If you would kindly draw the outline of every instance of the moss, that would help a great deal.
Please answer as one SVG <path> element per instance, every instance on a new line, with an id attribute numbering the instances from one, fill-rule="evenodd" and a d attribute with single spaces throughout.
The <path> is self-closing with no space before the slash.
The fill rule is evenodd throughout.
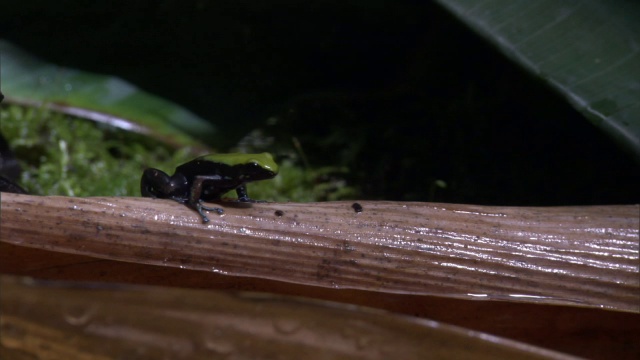
<path id="1" fill-rule="evenodd" d="M 10 105 L 0 108 L 0 129 L 8 141 L 22 167 L 21 177 L 18 182 L 30 193 L 44 195 L 79 196 L 140 196 L 139 187 L 140 176 L 146 167 L 154 167 L 172 174 L 176 166 L 197 157 L 190 148 L 175 150 L 154 141 L 142 135 L 36 108 L 28 108 Z M 279 160 L 280 172 L 276 179 L 248 184 L 248 190 L 251 198 L 275 201 L 303 201 L 336 200 L 354 196 L 356 192 L 351 188 L 346 186 L 339 175 L 343 170 L 333 168 L 305 169 L 298 165 L 296 155 Z"/>
<path id="2" fill-rule="evenodd" d="M 75 119 L 67 116 L 40 109 L 8 106 L 2 109 L 0 129 L 7 139 L 22 167 L 22 173 L 19 182 L 31 193 L 42 195 L 85 196 L 134 196 L 139 194 L 139 175 L 148 164 L 160 164 L 179 160 L 188 156 L 189 148 L 175 152 L 164 146 L 154 146 L 141 135 L 124 131 L 89 121 Z"/>

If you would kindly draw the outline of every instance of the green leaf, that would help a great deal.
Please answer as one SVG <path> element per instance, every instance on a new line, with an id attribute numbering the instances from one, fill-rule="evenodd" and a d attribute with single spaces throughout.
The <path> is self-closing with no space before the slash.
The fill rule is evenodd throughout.
<path id="1" fill-rule="evenodd" d="M 30 55 L 6 41 L 0 40 L 1 74 L 2 88 L 6 102 L 31 106 L 44 106 L 55 111 L 110 124 L 117 127 L 146 134 L 177 147 L 199 145 L 191 136 L 205 139 L 216 132 L 213 126 L 189 111 L 176 104 L 145 92 L 119 78 L 80 71 L 47 63 Z"/>
<path id="2" fill-rule="evenodd" d="M 640 1 L 604 0 L 540 0 L 536 1 L 520 0 L 437 0 L 445 7 L 476 31 L 498 46 L 506 55 L 549 83 L 592 122 L 610 135 L 621 145 L 635 155 L 636 160 L 640 161 Z"/>

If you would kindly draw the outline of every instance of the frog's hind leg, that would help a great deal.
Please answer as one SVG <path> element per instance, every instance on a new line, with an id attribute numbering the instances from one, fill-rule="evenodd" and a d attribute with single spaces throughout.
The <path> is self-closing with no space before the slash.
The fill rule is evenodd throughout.
<path id="1" fill-rule="evenodd" d="M 140 188 L 141 195 L 144 197 L 148 197 L 157 198 L 162 197 L 163 192 L 165 193 L 168 191 L 164 188 L 168 186 L 170 177 L 169 175 L 158 169 L 149 168 L 144 171 L 141 179 Z"/>

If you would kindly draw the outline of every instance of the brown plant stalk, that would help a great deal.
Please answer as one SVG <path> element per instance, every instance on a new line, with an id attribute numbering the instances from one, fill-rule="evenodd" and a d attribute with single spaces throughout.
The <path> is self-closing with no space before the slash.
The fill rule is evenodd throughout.
<path id="1" fill-rule="evenodd" d="M 3 194 L 1 201 L 1 241 L 23 246 L 122 261 L 179 267 L 239 276 L 270 279 L 322 287 L 363 289 L 370 291 L 575 305 L 637 312 L 640 301 L 639 250 L 640 205 L 560 207 L 498 207 L 454 204 L 387 202 L 360 202 L 363 212 L 355 212 L 351 202 L 253 204 L 249 209 L 225 204 L 225 215 L 210 214 L 211 223 L 203 224 L 196 212 L 173 201 L 143 198 L 103 197 L 81 198 Z"/>

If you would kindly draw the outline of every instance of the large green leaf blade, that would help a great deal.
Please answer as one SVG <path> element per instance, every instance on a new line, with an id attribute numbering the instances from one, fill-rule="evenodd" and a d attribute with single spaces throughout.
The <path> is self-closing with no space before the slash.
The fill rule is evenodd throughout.
<path id="1" fill-rule="evenodd" d="M 7 101 L 20 104 L 37 106 L 44 105 L 56 111 L 111 124 L 122 128 L 147 134 L 176 146 L 202 146 L 192 138 L 206 139 L 215 133 L 215 128 L 210 124 L 188 110 L 176 104 L 148 93 L 117 77 L 101 75 L 63 67 L 43 61 L 0 39 L 0 55 L 2 59 L 2 89 Z"/>
<path id="2" fill-rule="evenodd" d="M 616 0 L 609 1 L 591 0 L 576 1 L 546 0 L 531 1 L 525 0 L 437 0 L 444 6 L 475 30 L 497 45 L 505 54 L 545 80 L 567 98 L 570 103 L 580 111 L 592 122 L 610 135 L 640 161 L 640 2 Z"/>

